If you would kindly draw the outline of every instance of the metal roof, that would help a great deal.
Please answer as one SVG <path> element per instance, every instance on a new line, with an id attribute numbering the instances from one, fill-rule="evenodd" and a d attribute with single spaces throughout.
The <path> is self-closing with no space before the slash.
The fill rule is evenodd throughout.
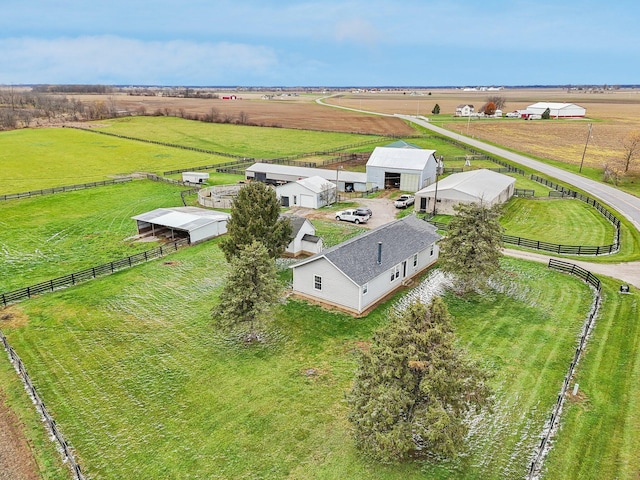
<path id="1" fill-rule="evenodd" d="M 415 254 L 427 248 L 441 237 L 436 231 L 436 227 L 412 215 L 409 215 L 365 233 L 333 247 L 327 249 L 292 266 L 292 269 L 324 257 L 358 285 L 363 285 Z M 381 263 L 378 264 L 378 242 L 382 243 Z"/>
<path id="2" fill-rule="evenodd" d="M 510 185 L 515 183 L 515 179 L 509 176 L 505 175 L 486 169 L 478 169 L 460 173 L 452 174 L 437 182 L 438 198 L 466 199 L 483 199 L 490 202 L 501 194 Z M 436 184 L 434 183 L 417 192 L 415 196 L 434 196 L 436 188 Z"/>
<path id="3" fill-rule="evenodd" d="M 202 209 L 195 207 L 174 207 L 170 208 L 160 208 L 138 215 L 131 217 L 132 219 L 171 228 L 178 230 L 190 232 L 202 227 L 216 222 L 228 220 L 230 218 L 230 214 L 213 210 Z"/>
<path id="4" fill-rule="evenodd" d="M 315 176 L 319 176 L 327 180 L 336 182 L 336 169 L 326 169 L 302 167 L 276 164 L 260 163 L 256 163 L 246 169 L 247 172 L 254 172 L 277 174 L 294 176 L 302 178 L 306 178 Z M 346 171 L 341 169 L 339 172 L 339 181 L 346 182 L 361 183 L 366 184 L 367 180 L 366 173 Z"/>
<path id="5" fill-rule="evenodd" d="M 392 168 L 414 170 L 424 170 L 430 158 L 433 156 L 435 162 L 435 150 L 418 149 L 408 148 L 376 147 L 370 157 L 367 163 L 367 167 L 375 167 Z"/>

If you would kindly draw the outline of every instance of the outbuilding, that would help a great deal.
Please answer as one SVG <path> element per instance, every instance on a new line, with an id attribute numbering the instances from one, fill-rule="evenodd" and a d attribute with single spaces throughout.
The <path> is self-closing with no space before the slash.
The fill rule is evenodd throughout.
<path id="1" fill-rule="evenodd" d="M 301 179 L 318 176 L 337 185 L 338 191 L 344 191 L 348 192 L 352 191 L 363 192 L 368 190 L 367 177 L 366 173 L 346 171 L 340 168 L 331 170 L 327 169 L 303 167 L 265 163 L 255 163 L 246 169 L 245 174 L 246 178 L 250 180 L 255 180 L 274 185 L 278 185 L 290 182 L 294 182 Z"/>
<path id="2" fill-rule="evenodd" d="M 548 108 L 550 113 L 550 118 L 584 118 L 586 114 L 586 108 L 570 103 L 546 102 L 537 102 L 537 103 L 527 106 L 525 111 L 521 112 L 523 117 L 528 116 L 529 118 L 533 115 L 542 115 Z"/>
<path id="3" fill-rule="evenodd" d="M 436 177 L 437 161 L 435 157 L 435 150 L 429 150 L 418 148 L 398 148 L 386 146 L 388 147 L 376 147 L 370 157 L 366 165 L 367 182 L 371 185 L 380 189 L 391 188 L 399 188 L 400 190 L 414 192 L 434 182 Z"/>
<path id="4" fill-rule="evenodd" d="M 206 183 L 209 178 L 209 173 L 203 172 L 182 172 L 182 178 L 183 182 L 185 182 L 197 184 L 201 184 Z"/>
<path id="5" fill-rule="evenodd" d="M 438 257 L 438 247 L 436 243 L 440 238 L 434 226 L 411 215 L 369 231 L 293 265 L 293 292 L 298 296 L 342 309 L 356 315 L 360 315 L 369 310 L 408 281 L 435 263 Z"/>
<path id="6" fill-rule="evenodd" d="M 319 176 L 313 176 L 284 184 L 276 187 L 276 195 L 280 200 L 282 206 L 287 207 L 296 206 L 315 209 L 319 208 L 331 203 L 335 202 L 337 193 L 335 184 Z"/>
<path id="7" fill-rule="evenodd" d="M 490 207 L 496 204 L 503 203 L 510 199 L 514 192 L 515 179 L 509 176 L 486 169 L 478 169 L 451 175 L 415 193 L 415 210 L 419 212 L 433 212 L 436 204 L 435 211 L 439 214 L 455 214 L 454 206 L 463 203 L 481 203 Z"/>
<path id="8" fill-rule="evenodd" d="M 309 220 L 303 217 L 291 215 L 282 215 L 281 218 L 285 218 L 289 220 L 292 228 L 292 238 L 290 242 L 286 247 L 284 255 L 291 257 L 296 257 L 300 255 L 313 255 L 321 252 L 323 247 L 323 241 L 318 235 L 317 237 L 315 228 Z"/>
<path id="9" fill-rule="evenodd" d="M 145 236 L 163 237 L 173 240 L 181 238 L 188 238 L 191 245 L 227 233 L 227 223 L 230 217 L 228 213 L 194 207 L 173 207 L 171 208 L 160 208 L 132 217 L 137 223 L 138 235 Z"/>

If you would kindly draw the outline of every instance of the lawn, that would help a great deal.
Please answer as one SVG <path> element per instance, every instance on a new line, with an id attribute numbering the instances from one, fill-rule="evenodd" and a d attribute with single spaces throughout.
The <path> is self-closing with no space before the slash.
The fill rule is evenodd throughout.
<path id="1" fill-rule="evenodd" d="M 57 186 L 70 185 L 105 180 L 119 174 L 129 174 L 140 171 L 158 173 L 171 169 L 225 162 L 230 160 L 226 157 L 222 157 L 140 142 L 119 139 L 114 137 L 71 129 L 28 129 L 0 132 L 0 164 L 2 171 L 2 178 L 0 182 L 0 194 L 15 193 Z"/>
<path id="2" fill-rule="evenodd" d="M 386 466 L 367 461 L 354 449 L 349 436 L 344 398 L 355 368 L 354 348 L 371 338 L 373 330 L 386 321 L 386 305 L 360 320 L 291 299 L 277 309 L 269 347 L 239 348 L 212 328 L 209 312 L 222 285 L 226 264 L 215 240 L 173 254 L 170 262 L 156 261 L 62 291 L 55 292 L 5 310 L 18 320 L 2 328 L 28 367 L 36 385 L 60 427 L 75 449 L 84 472 L 92 478 L 278 478 L 495 479 L 522 477 L 573 353 L 576 335 L 592 298 L 589 289 L 581 282 L 534 264 L 505 260 L 509 277 L 518 281 L 503 293 L 467 299 L 446 295 L 462 344 L 495 374 L 496 403 L 493 413 L 478 416 L 468 451 L 456 461 L 439 464 L 423 462 Z"/>
<path id="3" fill-rule="evenodd" d="M 173 207 L 182 205 L 180 193 L 185 188 L 163 183 L 140 180 L 126 183 L 64 193 L 0 202 L 0 292 L 5 292 L 122 258 L 157 246 L 156 242 L 136 242 L 128 239 L 137 233 L 136 222 L 130 217 L 160 207 Z"/>
<path id="4" fill-rule="evenodd" d="M 344 147 L 377 138 L 384 142 L 384 137 L 341 133 L 311 131 L 226 124 L 208 123 L 186 120 L 174 117 L 126 117 L 107 121 L 97 129 L 105 132 L 193 147 L 254 158 L 272 158 L 319 151 L 324 151 L 334 148 Z"/>
<path id="5" fill-rule="evenodd" d="M 613 243 L 615 231 L 613 225 L 602 216 L 596 209 L 582 201 L 571 199 L 557 199 L 553 198 L 541 199 L 512 198 L 505 206 L 501 221 L 508 235 L 566 245 L 608 245 Z"/>

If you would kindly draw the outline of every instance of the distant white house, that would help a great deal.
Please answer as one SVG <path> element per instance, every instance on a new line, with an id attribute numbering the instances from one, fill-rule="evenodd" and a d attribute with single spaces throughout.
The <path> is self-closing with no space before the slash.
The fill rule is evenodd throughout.
<path id="1" fill-rule="evenodd" d="M 291 241 L 287 246 L 285 250 L 285 256 L 289 256 L 296 257 L 300 255 L 313 255 L 321 252 L 323 248 L 323 242 L 321 238 L 317 236 L 315 228 L 311 222 L 307 218 L 291 215 L 282 215 L 281 218 L 285 218 L 290 221 L 292 228 L 292 237 Z"/>
<path id="2" fill-rule="evenodd" d="M 467 117 L 474 115 L 475 111 L 474 109 L 474 105 L 468 104 L 462 104 L 457 106 L 455 111 L 454 116 Z"/>
<path id="3" fill-rule="evenodd" d="M 513 196 L 514 191 L 515 179 L 509 176 L 485 169 L 479 169 L 450 175 L 434 184 L 416 192 L 414 209 L 419 212 L 434 212 L 434 201 L 436 205 L 436 212 L 440 214 L 455 214 L 453 207 L 461 203 L 477 203 L 481 202 L 485 205 L 490 207 L 496 204 L 505 202 Z"/>
<path id="4" fill-rule="evenodd" d="M 405 146 L 399 147 L 388 146 L 384 147 L 376 147 L 370 157 L 366 165 L 367 183 L 380 189 L 391 188 L 397 188 L 401 190 L 414 192 L 435 181 L 437 162 L 434 150 L 421 149 L 414 146 Z"/>
<path id="5" fill-rule="evenodd" d="M 331 203 L 335 202 L 337 193 L 335 184 L 322 177 L 316 176 L 304 178 L 288 183 L 276 187 L 276 195 L 280 200 L 282 206 L 288 207 L 297 206 L 315 209 L 319 208 Z"/>
<path id="6" fill-rule="evenodd" d="M 167 238 L 173 240 L 181 238 L 188 238 L 190 243 L 196 243 L 227 233 L 227 223 L 230 217 L 228 213 L 194 207 L 174 207 L 172 208 L 160 208 L 132 217 L 137 223 L 138 234 L 143 235 Z"/>
<path id="7" fill-rule="evenodd" d="M 209 173 L 203 172 L 182 172 L 182 181 L 191 183 L 200 184 L 205 183 L 209 178 Z"/>
<path id="8" fill-rule="evenodd" d="M 435 227 L 413 215 L 410 215 L 369 231 L 293 265 L 293 291 L 296 295 L 336 307 L 357 315 L 366 312 L 412 278 L 436 262 L 439 251 L 436 243 L 440 238 Z"/>
<path id="9" fill-rule="evenodd" d="M 523 118 L 530 118 L 531 115 L 542 115 L 548 108 L 550 112 L 550 118 L 583 118 L 586 114 L 586 109 L 575 104 L 569 103 L 545 102 L 537 102 L 537 103 L 527 106 L 525 110 L 521 112 Z"/>

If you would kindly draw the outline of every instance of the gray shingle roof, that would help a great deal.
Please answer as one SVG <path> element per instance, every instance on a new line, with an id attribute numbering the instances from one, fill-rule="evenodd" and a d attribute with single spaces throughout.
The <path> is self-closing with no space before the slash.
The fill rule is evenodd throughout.
<path id="1" fill-rule="evenodd" d="M 321 257 L 325 257 L 358 285 L 362 285 L 370 281 L 404 260 L 425 249 L 441 237 L 436 231 L 435 227 L 427 222 L 420 220 L 413 215 L 410 215 L 382 226 L 337 245 L 298 263 L 293 268 L 313 261 Z M 381 263 L 378 265 L 378 242 L 382 242 L 382 248 Z"/>

